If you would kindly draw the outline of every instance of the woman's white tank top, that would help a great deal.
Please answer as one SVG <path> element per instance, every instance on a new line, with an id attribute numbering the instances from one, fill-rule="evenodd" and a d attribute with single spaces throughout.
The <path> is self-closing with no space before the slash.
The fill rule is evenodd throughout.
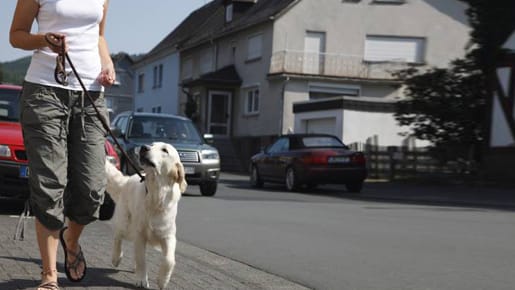
<path id="1" fill-rule="evenodd" d="M 66 35 L 66 41 L 68 45 L 68 54 L 87 89 L 91 91 L 100 91 L 104 90 L 98 80 L 101 70 L 101 62 L 99 52 L 99 23 L 102 21 L 104 0 L 34 0 L 41 6 L 36 19 L 38 23 L 38 32 L 43 34 L 48 32 L 61 33 Z M 71 70 L 70 65 L 66 62 L 66 71 L 69 75 L 67 80 L 69 85 L 64 86 L 56 82 L 54 76 L 54 72 L 56 65 L 56 58 L 57 54 L 53 52 L 47 47 L 34 51 L 30 65 L 26 75 L 25 80 L 29 82 L 73 90 L 82 90 L 79 82 Z"/>

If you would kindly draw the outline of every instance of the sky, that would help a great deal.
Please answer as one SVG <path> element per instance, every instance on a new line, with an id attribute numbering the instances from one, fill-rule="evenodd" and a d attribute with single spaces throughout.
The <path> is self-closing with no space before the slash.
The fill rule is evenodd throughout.
<path id="1" fill-rule="evenodd" d="M 110 0 L 106 26 L 106 37 L 109 47 L 111 53 L 126 52 L 130 54 L 134 54 L 147 53 L 165 37 L 192 12 L 210 1 L 208 0 Z M 0 0 L 0 62 L 12 61 L 25 56 L 30 56 L 31 52 L 13 48 L 9 42 L 9 31 L 17 0 Z"/>

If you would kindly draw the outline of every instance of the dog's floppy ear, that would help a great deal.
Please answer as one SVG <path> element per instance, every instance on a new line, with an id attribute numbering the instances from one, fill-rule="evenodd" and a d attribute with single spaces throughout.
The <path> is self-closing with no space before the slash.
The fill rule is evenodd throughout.
<path id="1" fill-rule="evenodd" d="M 176 170 L 172 170 L 172 175 L 171 177 L 173 182 L 177 182 L 179 185 L 179 186 L 181 193 L 184 193 L 186 191 L 187 183 L 185 177 L 185 172 L 182 163 L 178 162 L 174 165 L 176 166 Z"/>

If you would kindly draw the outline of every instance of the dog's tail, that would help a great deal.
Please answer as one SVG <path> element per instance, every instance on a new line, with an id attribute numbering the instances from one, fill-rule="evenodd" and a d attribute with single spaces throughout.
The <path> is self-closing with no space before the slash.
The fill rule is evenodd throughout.
<path id="1" fill-rule="evenodd" d="M 107 179 L 107 183 L 106 190 L 114 201 L 116 203 L 117 203 L 120 195 L 125 185 L 129 179 L 129 177 L 124 175 L 121 171 L 116 168 L 110 161 L 106 161 L 105 166 Z"/>

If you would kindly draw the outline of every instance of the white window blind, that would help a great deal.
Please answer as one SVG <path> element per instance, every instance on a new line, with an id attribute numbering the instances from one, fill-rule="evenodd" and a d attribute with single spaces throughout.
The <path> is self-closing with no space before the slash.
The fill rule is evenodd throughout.
<path id="1" fill-rule="evenodd" d="M 425 38 L 407 37 L 377 36 L 366 36 L 365 49 L 364 57 L 365 61 L 395 61 L 413 63 L 421 63 L 424 61 L 425 43 Z"/>

